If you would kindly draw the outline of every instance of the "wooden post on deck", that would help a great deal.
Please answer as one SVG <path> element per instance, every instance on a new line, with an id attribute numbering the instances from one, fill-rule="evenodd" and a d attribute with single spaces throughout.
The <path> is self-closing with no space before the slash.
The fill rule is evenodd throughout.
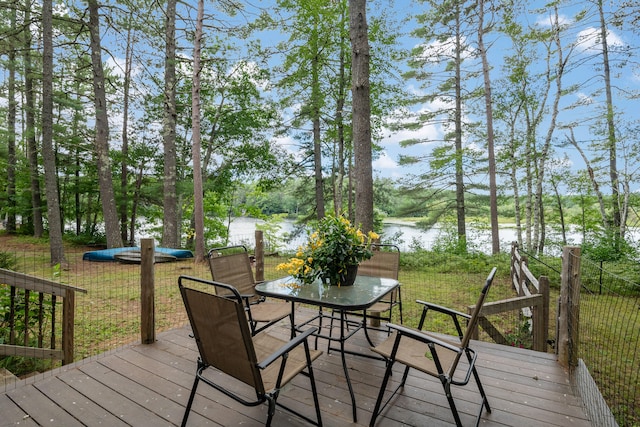
<path id="1" fill-rule="evenodd" d="M 72 290 L 68 290 L 63 299 L 62 341 L 63 357 L 62 364 L 65 365 L 73 362 L 74 358 L 74 335 L 75 313 L 75 292 Z"/>
<path id="2" fill-rule="evenodd" d="M 255 281 L 260 282 L 264 281 L 264 273 L 265 269 L 264 264 L 264 238 L 262 230 L 255 230 L 255 249 L 254 253 L 255 259 Z"/>
<path id="3" fill-rule="evenodd" d="M 155 252 L 153 239 L 141 239 L 141 342 L 144 344 L 150 344 L 155 342 L 155 307 L 154 266 Z"/>
<path id="4" fill-rule="evenodd" d="M 579 247 L 564 247 L 562 257 L 561 288 L 560 302 L 558 311 L 557 354 L 559 363 L 566 368 L 572 368 L 578 366 L 579 326 L 579 316 L 580 294 L 581 283 L 580 278 L 580 259 L 581 251 Z"/>
<path id="5" fill-rule="evenodd" d="M 542 295 L 543 299 L 541 305 L 534 305 L 532 310 L 533 330 L 533 350 L 544 352 L 547 352 L 547 345 L 549 322 L 549 305 L 550 297 L 549 280 L 547 276 L 540 276 L 538 281 L 539 287 L 538 294 Z"/>

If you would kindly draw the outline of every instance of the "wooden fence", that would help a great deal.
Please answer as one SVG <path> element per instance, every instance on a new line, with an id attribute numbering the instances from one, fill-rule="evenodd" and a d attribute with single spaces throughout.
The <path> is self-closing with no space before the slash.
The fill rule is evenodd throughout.
<path id="1" fill-rule="evenodd" d="M 512 246 L 510 274 L 511 280 L 518 296 L 504 300 L 484 304 L 479 323 L 497 344 L 508 344 L 507 338 L 488 321 L 487 316 L 516 310 L 520 310 L 521 314 L 530 325 L 533 337 L 532 344 L 532 350 L 547 352 L 549 319 L 549 279 L 543 275 L 538 279 L 528 270 L 526 257 L 519 255 L 516 242 Z M 474 306 L 469 306 L 467 311 L 472 312 Z"/>
<path id="2" fill-rule="evenodd" d="M 0 268 L 0 284 L 10 286 L 10 292 L 8 312 L 4 314 L 8 324 L 9 344 L 0 344 L 0 356 L 18 356 L 62 360 L 63 365 L 74 361 L 74 329 L 75 307 L 75 292 L 87 293 L 84 289 L 58 283 L 48 280 Z M 58 303 L 57 298 L 62 298 L 62 316 L 61 327 L 62 335 L 60 348 L 57 348 L 56 328 L 56 308 Z M 34 291 L 37 295 L 36 309 L 31 309 L 31 295 Z M 31 318 L 32 313 L 37 313 L 36 318 Z M 21 341 L 16 337 L 21 333 Z M 23 324 L 22 328 L 18 328 L 19 324 Z"/>

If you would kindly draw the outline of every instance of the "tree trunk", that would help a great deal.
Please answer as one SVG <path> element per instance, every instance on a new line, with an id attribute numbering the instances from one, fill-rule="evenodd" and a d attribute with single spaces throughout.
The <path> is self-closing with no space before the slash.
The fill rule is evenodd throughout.
<path id="1" fill-rule="evenodd" d="M 350 24 L 350 34 L 352 49 L 352 64 L 353 134 L 354 158 L 355 158 L 354 169 L 356 186 L 355 209 L 355 221 L 365 232 L 373 230 L 373 191 L 372 158 L 370 88 L 369 76 L 370 72 L 369 62 L 370 58 L 366 12 L 366 0 L 349 0 Z"/>
<path id="2" fill-rule="evenodd" d="M 140 197 L 140 192 L 144 176 L 144 164 L 141 164 L 138 173 L 135 184 L 135 188 L 132 200 L 131 214 L 131 218 L 129 223 L 130 227 L 129 231 L 130 241 L 134 241 L 134 239 L 136 228 L 137 208 L 139 203 Z"/>
<path id="3" fill-rule="evenodd" d="M 65 262 L 62 235 L 63 228 L 60 209 L 56 163 L 56 156 L 53 147 L 53 23 L 52 0 L 44 0 L 42 14 L 43 48 L 42 100 L 42 145 L 45 175 L 45 187 L 47 199 L 47 209 L 49 228 L 49 238 L 51 261 L 52 265 L 60 264 Z"/>
<path id="4" fill-rule="evenodd" d="M 462 124 L 462 78 L 461 73 L 462 59 L 461 55 L 462 49 L 462 45 L 460 25 L 460 6 L 459 2 L 455 2 L 456 36 L 455 85 L 455 136 L 455 171 L 456 193 L 457 234 L 458 242 L 458 249 L 466 253 L 467 249 L 465 200 L 464 177 L 463 152 L 462 139 L 463 135 Z"/>
<path id="5" fill-rule="evenodd" d="M 109 130 L 104 73 L 101 55 L 101 48 L 99 18 L 99 7 L 96 0 L 88 0 L 90 22 L 89 24 L 93 80 L 94 97 L 96 120 L 95 151 L 97 163 L 97 169 L 107 244 L 108 248 L 122 247 L 123 243 L 120 233 L 109 154 Z"/>
<path id="6" fill-rule="evenodd" d="M 347 80 L 345 75 L 346 71 L 345 62 L 345 42 L 341 36 L 340 43 L 340 54 L 338 76 L 338 97 L 336 105 L 336 115 L 337 137 L 338 150 L 337 155 L 337 174 L 334 185 L 334 205 L 336 214 L 343 212 L 343 186 L 345 170 L 345 148 L 344 125 L 344 117 L 343 112 L 346 96 L 346 88 Z M 344 22 L 344 13 L 341 22 Z"/>
<path id="7" fill-rule="evenodd" d="M 175 38 L 176 0 L 167 0 L 167 6 L 165 26 L 165 70 L 163 136 L 164 152 L 164 185 L 163 214 L 164 212 L 162 243 L 164 247 L 179 247 L 179 228 L 177 187 L 176 128 L 177 115 L 176 104 L 176 43 Z"/>
<path id="8" fill-rule="evenodd" d="M 482 68 L 484 84 L 484 92 L 486 115 L 487 145 L 488 149 L 489 176 L 490 184 L 490 203 L 492 239 L 492 254 L 498 254 L 500 249 L 497 202 L 497 189 L 496 166 L 494 147 L 494 137 L 493 122 L 492 101 L 491 84 L 489 71 L 490 69 L 487 56 L 487 52 L 484 43 L 484 34 L 485 30 L 484 26 L 485 0 L 479 0 L 478 5 L 479 22 L 478 23 L 478 46 L 482 62 Z"/>
<path id="9" fill-rule="evenodd" d="M 128 240 L 128 232 L 127 228 L 128 216 L 128 154 L 129 150 L 128 129 L 129 101 L 129 93 L 131 81 L 132 62 L 133 52 L 133 31 L 130 26 L 127 31 L 127 42 L 125 54 L 125 64 L 123 90 L 122 145 L 121 176 L 121 180 L 120 184 L 121 190 L 119 207 L 121 236 L 122 240 L 126 242 Z M 128 245 L 132 245 L 136 242 L 130 241 Z"/>
<path id="10" fill-rule="evenodd" d="M 537 174 L 534 209 L 534 218 L 539 231 L 537 240 L 534 246 L 534 252 L 542 254 L 544 250 L 545 240 L 545 229 L 543 189 L 543 185 L 546 168 L 546 162 L 549 156 L 549 152 L 559 113 L 559 106 L 560 100 L 563 94 L 563 78 L 565 68 L 568 58 L 565 58 L 561 43 L 559 30 L 560 26 L 560 19 L 557 8 L 555 8 L 554 37 L 554 41 L 556 45 L 555 52 L 557 56 L 557 62 L 555 65 L 556 73 L 553 80 L 555 81 L 556 89 L 551 112 L 550 122 L 542 149 L 539 155 L 539 159 L 537 169 Z"/>
<path id="11" fill-rule="evenodd" d="M 597 2 L 600 20 L 600 37 L 602 49 L 605 90 L 606 96 L 606 105 L 607 113 L 606 117 L 607 129 L 607 144 L 609 148 L 609 171 L 612 194 L 612 202 L 613 224 L 619 230 L 624 229 L 621 225 L 620 205 L 619 184 L 619 178 L 617 168 L 617 142 L 611 83 L 610 66 L 608 54 L 608 44 L 607 39 L 608 31 L 603 9 L 603 0 L 598 0 Z"/>
<path id="12" fill-rule="evenodd" d="M 31 197 L 32 209 L 33 235 L 38 238 L 43 236 L 44 232 L 44 228 L 42 214 L 42 206 L 38 162 L 38 149 L 36 140 L 35 119 L 35 94 L 33 88 L 33 73 L 31 61 L 31 31 L 25 31 L 26 35 L 24 56 L 25 84 L 25 100 L 26 108 L 25 110 L 27 149 L 29 161 Z M 24 21 L 27 28 L 30 24 L 31 20 L 30 7 L 26 7 L 25 11 Z"/>
<path id="13" fill-rule="evenodd" d="M 311 88 L 311 104 L 313 131 L 314 167 L 316 215 L 319 220 L 325 217 L 322 163 L 322 145 L 320 127 L 320 99 L 319 76 L 318 49 L 318 30 L 316 26 L 313 30 L 310 40 L 312 56 L 311 61 L 311 71 L 312 75 Z"/>
<path id="14" fill-rule="evenodd" d="M 604 198 L 597 181 L 595 178 L 595 174 L 593 169 L 588 158 L 576 140 L 572 129 L 570 129 L 570 136 L 567 136 L 567 140 L 574 146 L 583 159 L 595 194 L 597 199 L 602 221 L 603 228 L 606 229 L 608 228 L 608 222 Z"/>
<path id="15" fill-rule="evenodd" d="M 16 125 L 17 103 L 15 91 L 16 85 L 16 54 L 18 47 L 15 36 L 11 38 L 8 55 L 8 105 L 7 126 L 8 128 L 7 143 L 7 212 L 5 229 L 9 233 L 15 233 L 16 229 L 16 177 L 15 173 L 16 167 Z M 11 12 L 10 23 L 12 30 L 17 33 L 17 17 L 16 10 L 14 7 Z"/>
<path id="16" fill-rule="evenodd" d="M 203 262 L 205 253 L 204 234 L 203 183 L 201 161 L 201 140 L 200 117 L 200 86 L 201 56 L 201 45 L 203 34 L 204 4 L 204 0 L 199 0 L 194 44 L 192 88 L 192 134 L 193 142 L 192 147 L 193 169 L 194 191 L 194 209 L 195 231 L 195 262 Z"/>

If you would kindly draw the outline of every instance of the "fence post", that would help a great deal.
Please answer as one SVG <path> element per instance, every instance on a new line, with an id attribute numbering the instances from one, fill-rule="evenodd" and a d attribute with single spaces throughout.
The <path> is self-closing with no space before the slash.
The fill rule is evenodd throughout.
<path id="1" fill-rule="evenodd" d="M 518 243 L 514 241 L 511 246 L 510 272 L 511 282 L 511 286 L 515 287 L 517 282 L 518 274 L 516 263 L 516 256 L 518 252 Z M 518 291 L 517 288 L 516 291 Z"/>
<path id="2" fill-rule="evenodd" d="M 62 333 L 62 341 L 63 357 L 62 364 L 65 365 L 73 362 L 74 356 L 74 333 L 75 311 L 75 292 L 72 290 L 67 290 L 63 299 L 63 310 Z"/>
<path id="3" fill-rule="evenodd" d="M 153 239 L 148 238 L 146 239 L 141 239 L 141 324 L 141 342 L 144 344 L 150 344 L 155 342 L 155 309 L 154 262 L 155 255 L 154 243 Z"/>
<path id="4" fill-rule="evenodd" d="M 562 258 L 561 289 L 559 308 L 558 312 L 557 353 L 559 363 L 566 368 L 572 368 L 577 366 L 578 358 L 579 334 L 578 336 L 579 326 L 580 284 L 580 257 L 581 251 L 579 247 L 564 247 Z"/>
<path id="5" fill-rule="evenodd" d="M 540 276 L 538 281 L 539 285 L 539 289 L 538 293 L 542 295 L 542 304 L 533 307 L 533 336 L 534 340 L 533 345 L 533 349 L 537 351 L 546 352 L 547 350 L 547 345 L 549 321 L 549 304 L 550 300 L 549 291 L 549 281 L 547 276 Z"/>
<path id="6" fill-rule="evenodd" d="M 519 272 L 520 272 L 518 284 L 518 296 L 523 296 L 525 295 L 524 286 L 526 279 L 526 275 L 524 274 L 524 270 L 527 269 L 528 271 L 528 259 L 527 257 L 520 254 L 520 268 Z"/>
<path id="7" fill-rule="evenodd" d="M 255 278 L 256 282 L 260 282 L 264 281 L 264 273 L 265 269 L 264 264 L 264 239 L 262 230 L 256 230 L 255 233 Z"/>

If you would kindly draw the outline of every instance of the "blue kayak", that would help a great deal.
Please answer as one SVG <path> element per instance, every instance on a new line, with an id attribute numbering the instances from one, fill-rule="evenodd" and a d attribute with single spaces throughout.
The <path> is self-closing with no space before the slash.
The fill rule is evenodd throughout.
<path id="1" fill-rule="evenodd" d="M 83 260 L 94 261 L 104 261 L 108 262 L 113 261 L 119 261 L 118 255 L 122 255 L 128 258 L 135 257 L 135 253 L 140 253 L 140 247 L 121 247 L 119 248 L 113 248 L 101 250 L 90 251 L 83 253 Z M 169 260 L 170 258 L 181 259 L 193 258 L 193 254 L 192 251 L 184 249 L 174 249 L 170 248 L 156 247 L 154 252 L 166 255 L 168 256 L 161 258 Z"/>

